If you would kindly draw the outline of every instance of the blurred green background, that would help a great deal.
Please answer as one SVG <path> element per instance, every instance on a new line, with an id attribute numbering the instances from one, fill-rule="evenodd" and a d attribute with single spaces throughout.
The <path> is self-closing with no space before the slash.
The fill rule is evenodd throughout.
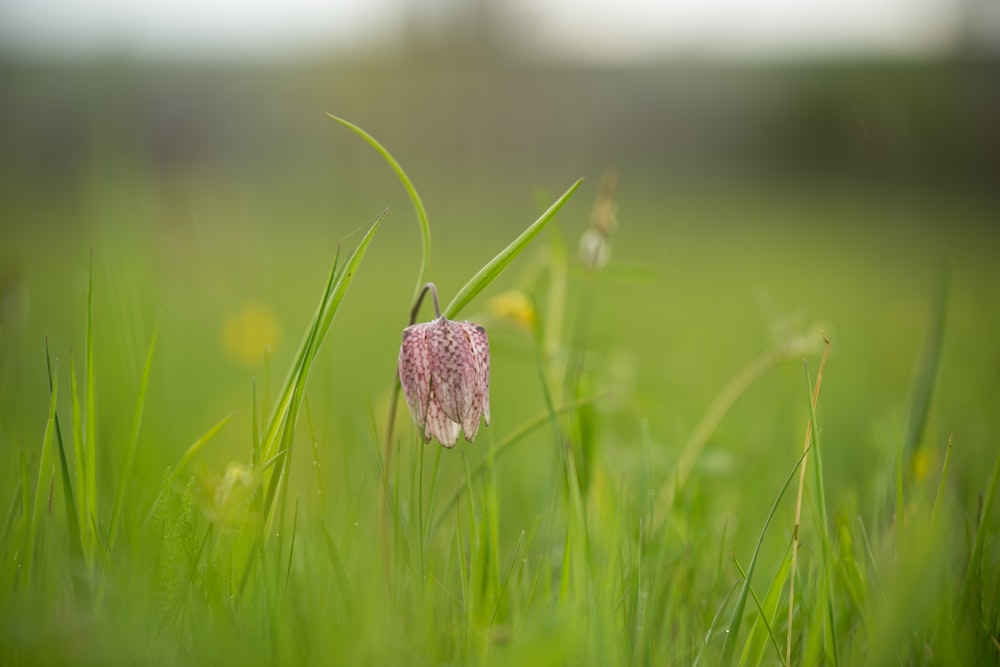
<path id="1" fill-rule="evenodd" d="M 525 55 L 506 28 L 461 20 L 383 48 L 387 41 L 306 57 L 153 57 L 112 46 L 83 54 L 10 46 L 0 62 L 0 442 L 5 462 L 40 441 L 46 417 L 45 339 L 64 369 L 83 350 L 88 256 L 94 254 L 99 433 L 116 448 L 128 435 L 132 405 L 149 337 L 159 321 L 159 335 L 136 470 L 137 479 L 156 480 L 208 426 L 235 410 L 238 415 L 196 461 L 209 487 L 231 461 L 249 462 L 251 380 L 264 392 L 282 381 L 339 245 L 349 250 L 379 210 L 390 210 L 330 334 L 309 393 L 316 436 L 342 496 L 376 492 L 371 466 L 370 421 L 381 424 L 419 259 L 419 227 L 402 187 L 374 151 L 323 114 L 329 111 L 360 124 L 389 148 L 412 177 L 429 211 L 434 241 L 430 272 L 445 300 L 580 175 L 588 180 L 544 238 L 463 315 L 489 325 L 493 352 L 493 437 L 499 438 L 539 413 L 543 403 L 529 334 L 490 315 L 489 298 L 518 287 L 544 300 L 544 284 L 533 280 L 553 246 L 574 256 L 604 169 L 618 170 L 618 219 L 611 259 L 596 285 L 589 345 L 599 362 L 601 384 L 616 395 L 599 407 L 603 458 L 613 472 L 646 466 L 661 480 L 707 405 L 732 375 L 788 332 L 820 324 L 833 342 L 821 406 L 831 496 L 869 509 L 882 501 L 934 292 L 946 275 L 949 285 L 944 353 L 925 441 L 935 470 L 949 434 L 967 458 L 954 477 L 954 491 L 969 502 L 983 485 L 975 457 L 992 455 L 1000 428 L 1000 265 L 1000 77 L 994 41 L 962 41 L 909 55 L 869 51 L 770 58 L 668 56 L 606 61 Z M 790 363 L 752 389 L 712 438 L 698 483 L 730 509 L 748 501 L 737 480 L 751 468 L 772 481 L 765 496 L 748 500 L 764 507 L 798 455 L 807 417 L 801 366 Z M 546 481 L 552 436 L 541 432 L 512 460 L 502 488 L 526 511 Z M 517 511 L 504 515 L 513 534 L 526 520 Z M 3 488 L 14 488 L 17 468 L 4 466 Z M 137 497 L 151 503 L 157 487 L 150 483 Z M 652 463 L 640 451 L 644 439 L 654 446 Z M 114 459 L 104 459 L 101 475 L 114 475 Z M 461 463 L 450 462 L 446 474 L 461 478 Z M 573 288 L 585 279 L 574 261 Z M 757 533 L 736 533 L 743 544 Z"/>

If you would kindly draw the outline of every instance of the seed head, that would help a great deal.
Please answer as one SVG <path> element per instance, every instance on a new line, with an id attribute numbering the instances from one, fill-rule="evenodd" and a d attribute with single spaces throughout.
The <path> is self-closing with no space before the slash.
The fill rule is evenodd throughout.
<path id="1" fill-rule="evenodd" d="M 472 443 L 479 427 L 480 415 L 490 424 L 489 395 L 489 381 L 490 363 L 487 333 L 482 326 L 467 321 L 455 322 L 442 316 L 430 322 L 411 325 L 403 331 L 398 363 L 398 371 L 410 413 L 422 431 L 425 442 L 435 438 L 446 447 L 454 447 L 460 431 L 464 430 L 465 438 Z"/>
<path id="2" fill-rule="evenodd" d="M 591 227 L 583 235 L 580 240 L 580 258 L 584 267 L 591 271 L 601 270 L 610 257 L 611 235 L 617 225 L 617 206 L 614 196 L 617 183 L 617 172 L 613 170 L 606 170 L 601 177 L 599 192 L 592 209 L 591 216 Z"/>

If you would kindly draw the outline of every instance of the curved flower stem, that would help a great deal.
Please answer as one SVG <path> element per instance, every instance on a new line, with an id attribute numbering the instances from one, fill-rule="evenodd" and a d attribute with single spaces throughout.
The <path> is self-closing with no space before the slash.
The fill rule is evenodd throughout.
<path id="1" fill-rule="evenodd" d="M 409 325 L 416 324 L 416 319 L 424 297 L 429 290 L 432 295 L 435 313 L 436 318 L 441 318 L 441 313 L 436 285 L 432 282 L 427 282 L 419 292 L 410 314 Z"/>
<path id="2" fill-rule="evenodd" d="M 388 472 L 391 462 L 392 449 L 391 445 L 394 434 L 394 427 L 397 409 L 399 393 L 401 386 L 397 367 L 395 374 L 392 396 L 390 403 L 384 448 L 384 490 L 388 492 Z M 420 290 L 410 314 L 409 325 L 415 324 L 424 297 L 429 290 L 432 296 L 436 317 L 441 317 L 438 294 L 434 282 L 428 282 Z"/>

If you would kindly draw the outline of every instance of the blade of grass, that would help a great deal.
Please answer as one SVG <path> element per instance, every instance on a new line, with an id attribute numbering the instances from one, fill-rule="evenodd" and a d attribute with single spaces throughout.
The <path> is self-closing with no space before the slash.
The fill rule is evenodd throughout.
<path id="1" fill-rule="evenodd" d="M 52 460 L 52 447 L 58 391 L 58 381 L 57 378 L 50 395 L 50 401 L 47 420 L 43 438 L 39 464 L 38 478 L 35 487 L 32 508 L 28 525 L 28 530 L 23 561 L 23 580 L 27 588 L 32 585 L 32 571 L 34 564 L 37 531 L 46 505 L 45 482 L 55 470 Z"/>
<path id="2" fill-rule="evenodd" d="M 786 654 L 784 660 L 785 664 L 791 664 L 791 654 L 794 614 L 794 598 L 797 562 L 797 554 L 799 546 L 799 535 L 801 524 L 801 512 L 806 470 L 808 462 L 808 456 L 803 461 L 800 470 L 796 500 L 795 517 L 792 536 L 791 569 L 789 580 L 789 587 L 788 622 L 786 638 Z M 825 348 L 820 363 L 815 386 L 812 391 L 811 403 L 813 412 L 817 403 L 824 370 L 831 344 L 828 338 L 824 335 Z M 811 418 L 807 425 L 803 452 L 807 451 L 813 439 L 813 422 Z"/>
<path id="3" fill-rule="evenodd" d="M 88 277 L 85 373 L 85 404 L 84 423 L 85 429 L 84 448 L 86 456 L 85 464 L 84 505 L 85 509 L 84 518 L 88 525 L 96 525 L 98 514 L 97 471 L 96 403 L 93 322 L 93 252 L 91 250 Z M 91 528 L 90 551 L 88 562 L 92 563 L 98 537 Z"/>
<path id="4" fill-rule="evenodd" d="M 252 422 L 251 426 L 252 450 L 251 467 L 256 476 L 265 468 L 261 468 L 262 458 L 259 413 L 258 415 L 257 387 L 256 378 L 253 378 L 251 386 L 251 399 L 252 403 L 251 412 Z M 260 488 L 256 488 L 253 493 L 251 501 L 255 518 L 262 516 L 263 506 L 263 499 Z M 255 537 L 259 543 L 261 536 L 260 532 L 263 524 L 257 520 Z"/>
<path id="5" fill-rule="evenodd" d="M 256 387 L 256 377 L 252 382 L 251 392 L 252 406 L 251 412 L 252 420 L 251 428 L 252 446 L 252 465 L 255 470 L 259 467 L 261 460 L 261 445 L 258 407 Z"/>
<path id="6" fill-rule="evenodd" d="M 170 472 L 170 480 L 176 479 L 178 475 L 204 447 L 230 420 L 235 415 L 234 411 L 214 425 L 194 442 L 186 451 L 177 464 Z"/>
<path id="7" fill-rule="evenodd" d="M 354 610 L 358 607 L 351 578 L 348 573 L 343 560 L 330 532 L 327 524 L 324 519 L 321 523 L 322 532 L 335 582 L 341 597 L 344 601 L 344 606 L 349 610 Z"/>
<path id="8" fill-rule="evenodd" d="M 147 352 L 145 365 L 143 369 L 136 401 L 127 449 L 123 456 L 123 461 L 115 494 L 110 523 L 108 542 L 110 549 L 114 549 L 120 517 L 121 508 L 124 500 L 125 491 L 131 478 L 143 415 L 148 384 L 158 333 L 158 321 L 152 335 Z"/>
<path id="9" fill-rule="evenodd" d="M 456 507 L 455 518 L 455 531 L 454 531 L 458 565 L 459 565 L 459 579 L 461 586 L 461 609 L 465 612 L 464 625 L 471 628 L 471 621 L 470 617 L 472 604 L 470 578 L 469 571 L 471 567 L 466 558 L 468 552 L 463 535 L 461 515 L 461 511 L 460 507 Z"/>
<path id="10" fill-rule="evenodd" d="M 495 600 L 498 606 L 501 596 L 500 589 L 502 578 L 501 570 L 498 510 L 499 502 L 497 497 L 494 470 L 491 455 L 488 450 L 486 457 L 487 461 L 487 470 L 482 482 L 482 513 L 480 521 L 482 525 L 482 542 L 478 551 L 480 562 L 479 587 L 482 597 L 482 606 L 479 617 L 482 622 L 486 620 L 485 614 L 488 610 L 487 604 Z M 491 624 L 492 618 L 487 624 Z"/>
<path id="11" fill-rule="evenodd" d="M 287 450 L 283 449 L 278 452 L 271 458 L 261 463 L 259 467 L 260 471 L 265 471 L 273 467 L 287 452 Z"/>
<path id="12" fill-rule="evenodd" d="M 277 439 L 284 420 L 289 410 L 298 378 L 301 374 L 312 343 L 323 315 L 323 311 L 330 298 L 337 279 L 337 271 L 339 259 L 339 247 L 322 296 L 306 334 L 298 349 L 294 362 L 287 375 L 277 402 L 273 410 L 261 443 L 261 459 L 271 458 L 278 443 Z"/>
<path id="13" fill-rule="evenodd" d="M 823 468 L 823 461 L 816 416 L 816 404 L 811 400 L 809 404 L 811 429 L 815 451 L 815 462 L 814 471 L 817 500 L 817 508 L 821 542 L 821 564 L 823 581 L 826 591 L 826 609 L 832 662 L 835 667 L 840 664 L 836 612 L 834 605 L 837 596 L 833 586 L 833 558 L 829 530 Z M 803 363 L 807 394 L 813 386 L 808 369 L 808 363 Z M 816 386 L 820 384 L 821 379 L 818 375 Z"/>
<path id="14" fill-rule="evenodd" d="M 510 451 L 529 434 L 548 423 L 552 421 L 552 413 L 546 412 L 525 423 L 498 443 L 494 453 L 494 462 Z M 435 533 L 462 495 L 468 488 L 466 484 L 461 484 L 441 509 L 436 519 L 428 530 L 428 535 Z M 574 410 L 581 405 L 599 400 L 602 396 L 596 396 L 578 401 L 571 402 L 559 407 L 555 412 L 557 416 Z M 481 459 L 471 470 L 471 474 L 474 479 L 485 471 L 486 461 Z"/>
<path id="15" fill-rule="evenodd" d="M 387 149 L 366 131 L 353 123 L 327 112 L 328 117 L 346 127 L 366 141 L 390 166 L 405 189 L 411 201 L 419 223 L 422 243 L 421 262 L 413 298 L 415 300 L 426 282 L 426 273 L 429 263 L 431 244 L 429 221 L 422 201 L 414 185 L 398 162 Z"/>
<path id="16" fill-rule="evenodd" d="M 760 551 L 768 528 L 775 515 L 780 502 L 795 476 L 795 474 L 808 452 L 807 449 L 800 457 L 786 479 L 772 505 L 760 533 L 742 586 L 739 592 L 728 630 L 727 629 L 722 655 L 721 664 L 727 665 L 732 663 L 733 655 L 743 618 L 744 610 L 749 593 L 750 585 Z"/>
<path id="17" fill-rule="evenodd" d="M 274 514 L 277 519 L 277 527 L 275 531 L 275 552 L 277 556 L 277 560 L 275 570 L 275 592 L 279 591 L 281 587 L 281 555 L 283 551 L 284 542 L 286 538 L 285 525 L 287 514 L 286 510 L 288 495 L 287 490 L 288 488 L 287 479 L 290 467 L 286 466 L 281 469 L 281 475 L 272 477 L 272 481 L 277 480 L 277 483 L 281 484 L 281 491 Z"/>
<path id="18" fill-rule="evenodd" d="M 309 401 L 305 400 L 304 404 L 312 452 L 313 464 L 317 492 L 317 496 L 320 500 L 325 502 L 326 496 L 325 488 L 320 460 L 319 449 L 319 445 L 314 428 Z"/>
<path id="19" fill-rule="evenodd" d="M 522 528 L 515 549 L 503 578 L 496 603 L 490 617 L 488 625 L 492 626 L 504 597 L 506 591 L 512 574 L 517 563 L 520 552 L 525 535 L 525 532 Z"/>
<path id="20" fill-rule="evenodd" d="M 572 582 L 574 590 L 581 591 L 592 573 L 592 565 L 590 561 L 590 536 L 575 461 L 559 423 L 558 416 L 546 378 L 544 365 L 539 347 L 536 341 L 535 350 L 535 360 L 544 402 L 548 411 L 556 448 L 561 456 L 566 492 L 569 498 L 569 519 L 566 524 L 567 533 L 563 566 L 565 575 L 569 574 L 569 567 L 572 566 Z M 561 599 L 565 599 L 569 577 L 564 576 L 562 583 Z"/>
<path id="21" fill-rule="evenodd" d="M 281 395 L 273 413 L 262 444 L 264 457 L 272 457 L 278 438 L 278 432 L 287 416 L 294 413 L 290 409 L 297 388 L 300 393 L 311 367 L 312 360 L 318 351 L 365 254 L 375 234 L 387 211 L 383 210 L 375 219 L 363 238 L 348 260 L 342 271 L 338 273 L 339 249 L 325 289 L 310 326 L 305 335 L 296 356 L 296 360 L 290 370 L 282 389 Z"/>
<path id="22" fill-rule="evenodd" d="M 18 547 L 23 550 L 28 530 L 28 525 L 31 519 L 31 507 L 30 503 L 31 493 L 30 477 L 28 456 L 23 447 L 19 448 L 19 493 L 21 500 L 20 505 L 21 515 L 18 528 L 18 536 L 19 542 Z"/>
<path id="23" fill-rule="evenodd" d="M 433 525 L 430 520 L 435 504 L 439 482 L 440 464 L 441 464 L 443 448 L 436 448 L 435 453 L 434 464 L 432 469 L 429 496 L 426 503 L 427 511 L 427 516 L 423 522 L 423 532 L 421 538 L 426 545 L 431 534 Z M 481 460 L 479 464 L 484 464 Z M 478 470 L 478 467 L 473 471 Z"/>
<path id="24" fill-rule="evenodd" d="M 770 640 L 782 665 L 787 665 L 769 619 L 770 614 L 765 609 L 770 609 L 774 611 L 778 601 L 778 594 L 783 586 L 782 574 L 780 571 L 777 576 L 772 582 L 766 599 L 763 604 L 751 586 L 749 590 L 758 614 L 758 619 L 764 627 L 766 635 Z M 751 629 L 741 659 L 741 664 L 746 664 L 754 644 L 754 636 L 753 629 Z M 746 580 L 747 576 L 738 559 L 731 554 L 732 560 L 742 578 Z M 757 663 L 761 661 L 761 656 L 757 655 Z M 787 563 L 782 568 L 787 568 Z"/>
<path id="25" fill-rule="evenodd" d="M 419 571 L 422 578 L 426 573 L 425 550 L 425 543 L 423 539 L 424 531 L 424 493 L 423 489 L 424 469 L 424 462 L 426 447 L 420 447 L 418 455 L 418 464 L 416 474 L 416 483 L 415 488 L 417 512 L 418 555 Z"/>
<path id="26" fill-rule="evenodd" d="M 730 380 L 709 406 L 684 445 L 678 458 L 675 471 L 665 482 L 657 495 L 653 515 L 653 531 L 657 530 L 669 514 L 675 497 L 683 489 L 692 470 L 712 434 L 735 403 L 759 379 L 785 361 L 799 356 L 809 351 L 812 346 L 811 341 L 803 337 L 783 342 L 766 351 L 751 362 Z"/>
<path id="27" fill-rule="evenodd" d="M 693 665 L 697 667 L 700 663 L 701 658 L 720 625 L 725 611 L 734 593 L 736 593 L 740 581 L 735 581 L 720 605 L 712 619 L 701 644 L 698 654 L 695 659 Z"/>
<path id="28" fill-rule="evenodd" d="M 0 570 L 5 576 L 3 593 L 8 595 L 8 599 L 14 599 L 14 594 L 24 582 L 23 586 L 28 586 L 30 582 L 25 582 L 24 578 L 23 565 L 29 525 L 31 518 L 31 485 L 28 460 L 28 456 L 24 448 L 20 447 L 18 453 L 18 488 L 13 505 L 11 509 L 12 515 L 16 511 L 16 524 L 13 528 L 12 541 L 2 543 L 6 548 L 3 555 L 8 566 Z"/>
<path id="29" fill-rule="evenodd" d="M 284 594 L 287 598 L 289 584 L 292 570 L 292 565 L 294 557 L 298 525 L 299 505 L 299 500 L 296 496 L 293 514 L 293 519 L 289 550 L 284 585 Z"/>
<path id="30" fill-rule="evenodd" d="M 940 363 L 946 317 L 948 288 L 948 273 L 944 271 L 929 312 L 923 348 L 917 364 L 910 395 L 908 414 L 903 435 L 903 451 L 906 463 L 910 461 L 923 433 L 937 373 Z"/>
<path id="31" fill-rule="evenodd" d="M 930 519 L 930 525 L 933 530 L 940 507 L 942 503 L 949 470 L 953 446 L 953 436 L 949 436 L 944 460 L 941 475 L 932 508 Z"/>
<path id="32" fill-rule="evenodd" d="M 2 533 L 0 531 L 0 546 L 16 545 L 20 550 L 20 536 L 12 537 L 12 530 L 15 530 L 15 522 L 18 527 L 16 530 L 20 533 L 21 522 L 16 520 L 20 517 L 22 520 L 26 515 L 25 509 L 22 506 L 27 480 L 23 478 L 14 493 L 7 515 Z M 19 469 L 23 472 L 26 468 L 26 456 L 22 447 L 19 452 Z"/>
<path id="33" fill-rule="evenodd" d="M 79 387 L 74 356 L 71 349 L 70 354 L 70 381 L 72 425 L 74 452 L 73 466 L 76 490 L 79 500 L 77 507 L 76 521 L 81 538 L 82 553 L 86 562 L 90 562 L 91 548 L 90 544 L 92 536 L 89 530 L 89 523 L 86 519 L 87 507 L 86 492 L 85 447 L 83 423 L 83 410 L 81 406 Z"/>
<path id="34" fill-rule="evenodd" d="M 579 179 L 554 202 L 545 212 L 506 247 L 477 272 L 458 292 L 443 312 L 444 316 L 453 320 L 469 302 L 502 273 L 505 269 L 545 227 L 582 184 L 583 179 Z"/>
<path id="35" fill-rule="evenodd" d="M 284 384 L 279 401 L 275 408 L 261 447 L 262 451 L 261 458 L 267 458 L 270 464 L 275 464 L 261 516 L 269 516 L 285 456 L 289 450 L 289 436 L 293 435 L 295 418 L 298 406 L 297 399 L 301 394 L 301 388 L 310 363 L 311 356 L 324 316 L 324 312 L 332 297 L 338 278 L 337 270 L 339 255 L 339 249 L 319 304 Z M 269 519 L 264 522 L 270 524 Z"/>
<path id="36" fill-rule="evenodd" d="M 283 410 L 276 411 L 273 421 L 264 445 L 264 456 L 271 456 L 279 426 L 282 427 L 281 442 L 286 453 L 280 457 L 271 473 L 270 482 L 263 509 L 265 518 L 264 536 L 269 534 L 274 515 L 274 501 L 282 479 L 283 470 L 290 455 L 294 437 L 294 430 L 305 387 L 312 364 L 323 342 L 342 301 L 355 276 L 369 246 L 386 213 L 384 209 L 376 218 L 363 238 L 348 259 L 342 271 L 336 273 L 336 263 L 312 324 L 304 339 L 298 359 L 291 372 L 282 393 Z M 288 489 L 285 485 L 282 494 Z"/>
<path id="37" fill-rule="evenodd" d="M 414 185 L 401 166 L 388 150 L 370 134 L 355 124 L 327 112 L 328 117 L 351 130 L 372 147 L 387 163 L 394 172 L 408 194 L 417 217 L 420 228 L 422 249 L 420 265 L 412 301 L 418 301 L 426 283 L 426 274 L 429 264 L 431 241 L 429 222 L 424 205 Z M 389 496 L 391 495 L 392 447 L 399 395 L 401 387 L 398 376 L 394 374 L 393 385 L 390 400 L 383 448 L 382 485 L 380 491 L 379 504 L 380 528 L 382 544 L 383 559 L 388 567 Z M 391 589 L 390 576 L 385 578 Z"/>
<path id="38" fill-rule="evenodd" d="M 884 598 L 884 591 L 879 574 L 878 567 L 868 532 L 863 519 L 861 516 L 857 516 L 856 520 L 858 524 L 864 553 L 867 557 L 866 568 L 874 588 L 877 593 Z"/>
<path id="39" fill-rule="evenodd" d="M 993 504 L 1000 475 L 1000 453 L 996 458 L 983 502 L 980 520 L 969 559 L 960 599 L 962 605 L 959 614 L 959 620 L 963 621 L 971 608 L 979 612 L 980 602 L 974 592 L 977 588 L 977 583 L 981 585 L 983 553 L 986 545 L 991 538 L 991 525 Z"/>
<path id="40" fill-rule="evenodd" d="M 67 527 L 69 534 L 69 548 L 70 556 L 73 561 L 79 561 L 83 556 L 80 528 L 78 521 L 79 515 L 72 486 L 70 468 L 62 435 L 58 412 L 54 416 L 55 433 L 58 446 Z M 54 389 L 56 376 L 53 372 L 47 336 L 45 340 L 46 367 L 50 394 Z M 80 577 L 74 574 L 72 578 L 74 590 L 77 600 L 82 600 L 84 595 L 84 587 Z"/>

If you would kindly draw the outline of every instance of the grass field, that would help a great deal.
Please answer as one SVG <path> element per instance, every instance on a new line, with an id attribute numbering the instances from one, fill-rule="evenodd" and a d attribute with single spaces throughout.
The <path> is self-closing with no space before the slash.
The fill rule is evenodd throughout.
<path id="1" fill-rule="evenodd" d="M 621 164 L 609 263 L 591 272 L 577 258 L 602 173 L 586 161 L 579 172 L 546 172 L 544 181 L 465 177 L 453 196 L 436 172 L 424 193 L 433 241 L 428 272 L 446 302 L 576 180 L 587 180 L 506 270 L 458 313 L 488 328 L 492 356 L 491 425 L 451 450 L 422 443 L 401 400 L 389 451 L 385 442 L 399 342 L 419 279 L 422 235 L 405 191 L 376 152 L 329 119 L 329 152 L 355 160 L 305 177 L 226 181 L 219 170 L 163 178 L 112 152 L 68 198 L 30 187 L 4 198 L 0 276 L 0 659 L 3 664 L 897 664 L 995 664 L 1000 658 L 1000 560 L 995 492 L 1000 470 L 1000 308 L 994 197 L 972 189 L 910 187 L 889 191 L 822 180 L 777 179 L 679 186 Z M 326 187 L 324 178 L 353 170 L 361 188 Z M 420 189 L 422 157 L 407 172 Z"/>

